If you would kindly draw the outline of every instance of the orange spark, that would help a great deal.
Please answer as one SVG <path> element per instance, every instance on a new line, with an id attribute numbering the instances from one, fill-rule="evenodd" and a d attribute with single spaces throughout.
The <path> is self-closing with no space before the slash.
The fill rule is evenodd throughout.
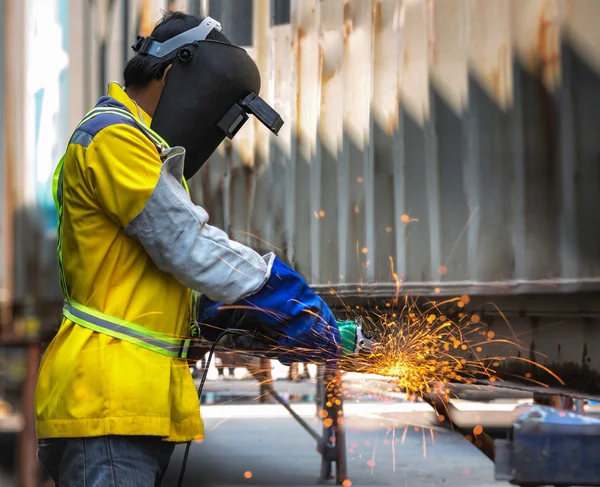
<path id="1" fill-rule="evenodd" d="M 256 235 L 249 232 L 241 231 L 234 231 L 233 233 L 237 235 L 238 234 L 246 235 L 251 237 L 264 243 L 270 247 L 278 251 L 282 252 L 282 250 L 276 246 L 269 242 L 261 238 Z"/>

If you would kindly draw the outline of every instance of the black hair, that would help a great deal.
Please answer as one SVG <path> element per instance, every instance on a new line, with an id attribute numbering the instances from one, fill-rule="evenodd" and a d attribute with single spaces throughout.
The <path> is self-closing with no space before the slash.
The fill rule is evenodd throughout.
<path id="1" fill-rule="evenodd" d="M 159 58 L 146 54 L 138 54 L 128 61 L 125 67 L 123 76 L 125 87 L 134 87 L 141 88 L 145 87 L 153 80 L 158 80 L 162 78 L 167 67 L 173 63 L 176 55 L 176 51 L 167 56 Z M 199 25 L 205 19 L 203 17 L 178 11 L 164 13 L 151 34 L 152 38 L 159 42 L 163 42 Z M 228 39 L 224 34 L 214 29 L 207 35 L 207 39 L 209 39 L 230 44 Z"/>

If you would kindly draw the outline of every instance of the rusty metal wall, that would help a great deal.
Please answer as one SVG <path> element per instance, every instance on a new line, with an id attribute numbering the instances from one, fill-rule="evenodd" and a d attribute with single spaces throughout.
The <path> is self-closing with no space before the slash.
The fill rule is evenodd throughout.
<path id="1" fill-rule="evenodd" d="M 137 32 L 148 34 L 164 9 L 180 9 L 217 16 L 232 39 L 245 45 L 258 64 L 263 76 L 262 96 L 275 106 L 286 122 L 277 139 L 255 122 L 248 123 L 232 142 L 226 141 L 191 183 L 194 199 L 208 209 L 212 223 L 228 230 L 232 236 L 261 250 L 276 250 L 323 292 L 333 287 L 344 295 L 393 295 L 400 281 L 404 289 L 426 294 L 558 293 L 600 289 L 599 211 L 596 190 L 600 181 L 600 139 L 594 131 L 600 126 L 600 33 L 593 21 L 600 13 L 600 3 L 592 0 L 320 0 L 68 0 L 68 109 L 64 139 L 113 79 L 119 81 Z M 46 300 L 61 299 L 54 270 L 54 241 L 49 230 L 35 224 L 35 197 L 28 188 L 28 141 L 20 127 L 27 126 L 24 69 L 13 70 L 3 87 L 5 123 L 2 166 L 0 302 L 22 301 L 32 292 Z M 4 0 L 4 66 L 20 61 L 19 41 L 25 34 L 24 2 Z M 22 210 L 24 216 L 17 225 L 14 217 Z"/>
<path id="2" fill-rule="evenodd" d="M 565 292 L 600 289 L 600 211 L 598 198 L 600 139 L 594 133 L 600 122 L 600 35 L 592 20 L 600 14 L 600 3 L 590 0 L 345 0 L 292 0 L 288 23 L 275 22 L 284 2 L 254 1 L 252 54 L 258 61 L 265 81 L 262 95 L 277 106 L 287 122 L 278 138 L 250 123 L 231 144 L 226 142 L 200 176 L 192 180 L 197 201 L 208 208 L 214 224 L 223 226 L 242 241 L 263 249 L 276 248 L 314 284 L 349 294 L 391 294 L 401 279 L 404 289 L 427 294 L 481 294 Z"/>

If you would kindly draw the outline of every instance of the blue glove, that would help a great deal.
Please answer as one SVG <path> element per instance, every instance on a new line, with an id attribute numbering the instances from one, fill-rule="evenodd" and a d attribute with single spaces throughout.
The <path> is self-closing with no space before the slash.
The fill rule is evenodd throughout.
<path id="1" fill-rule="evenodd" d="M 203 295 L 199 303 L 198 321 L 203 330 L 213 328 L 225 329 L 235 324 L 231 323 L 232 311 L 241 310 L 247 315 L 279 331 L 281 335 L 278 341 L 278 360 L 285 365 L 290 365 L 295 362 L 330 362 L 338 358 L 341 345 L 340 333 L 335 318 L 327 305 L 310 287 L 302 277 L 279 259 L 275 258 L 269 279 L 260 291 L 229 306 L 211 300 Z"/>

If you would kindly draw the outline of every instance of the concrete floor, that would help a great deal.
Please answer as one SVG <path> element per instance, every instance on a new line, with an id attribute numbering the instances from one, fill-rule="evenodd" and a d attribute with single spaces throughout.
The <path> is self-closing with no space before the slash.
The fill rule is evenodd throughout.
<path id="1" fill-rule="evenodd" d="M 383 393 L 386 389 L 376 381 L 352 380 L 351 376 L 344 382 L 349 395 L 343 408 L 346 419 L 349 476 L 353 486 L 436 487 L 442 486 L 471 487 L 509 486 L 508 482 L 494 482 L 494 467 L 488 459 L 460 436 L 439 427 L 431 408 L 422 402 L 410 403 L 403 400 L 403 394 Z M 192 445 L 184 485 L 191 487 L 279 486 L 296 487 L 317 485 L 321 460 L 314 441 L 289 415 L 282 406 L 274 404 L 257 404 L 258 384 L 253 380 L 219 381 L 209 379 L 206 384 L 201 411 L 205 421 L 206 439 L 201 443 Z M 483 424 L 485 428 L 497 426 L 501 429 L 512 422 L 513 411 L 520 399 L 487 399 L 485 402 L 454 401 L 460 414 L 455 418 L 460 425 Z M 275 380 L 275 387 L 283 395 L 292 400 L 294 409 L 320 433 L 320 423 L 314 418 L 315 408 L 314 399 L 307 399 L 314 394 L 314 381 L 290 383 L 285 380 Z M 178 446 L 173 456 L 164 487 L 176 486 L 185 446 Z M 0 461 L 0 487 L 13 486 L 8 475 L 3 475 Z M 0 460 L 4 457 L 8 446 L 0 444 Z M 275 376 L 281 379 L 284 371 L 276 371 Z M 251 479 L 244 478 L 245 472 L 251 472 Z M 325 485 L 336 485 L 332 480 Z"/>
<path id="2" fill-rule="evenodd" d="M 278 406 L 232 405 L 228 406 L 208 406 L 204 408 L 206 437 L 202 444 L 192 444 L 184 485 L 191 487 L 277 486 L 296 487 L 317 485 L 321 457 L 316 453 L 314 441 L 294 420 L 281 414 Z M 407 427 L 404 439 L 405 425 L 401 420 L 367 412 L 369 408 L 365 407 L 364 412 L 347 417 L 348 474 L 354 486 L 435 487 L 441 486 L 464 487 L 481 487 L 504 486 L 509 484 L 494 481 L 492 463 L 475 448 L 459 436 L 440 428 L 426 429 Z M 179 446 L 175 451 L 165 482 L 166 486 L 176 485 L 185 447 Z M 317 428 L 317 424 L 308 408 L 299 408 L 300 412 Z M 250 480 L 244 477 L 245 472 L 252 472 Z"/>

